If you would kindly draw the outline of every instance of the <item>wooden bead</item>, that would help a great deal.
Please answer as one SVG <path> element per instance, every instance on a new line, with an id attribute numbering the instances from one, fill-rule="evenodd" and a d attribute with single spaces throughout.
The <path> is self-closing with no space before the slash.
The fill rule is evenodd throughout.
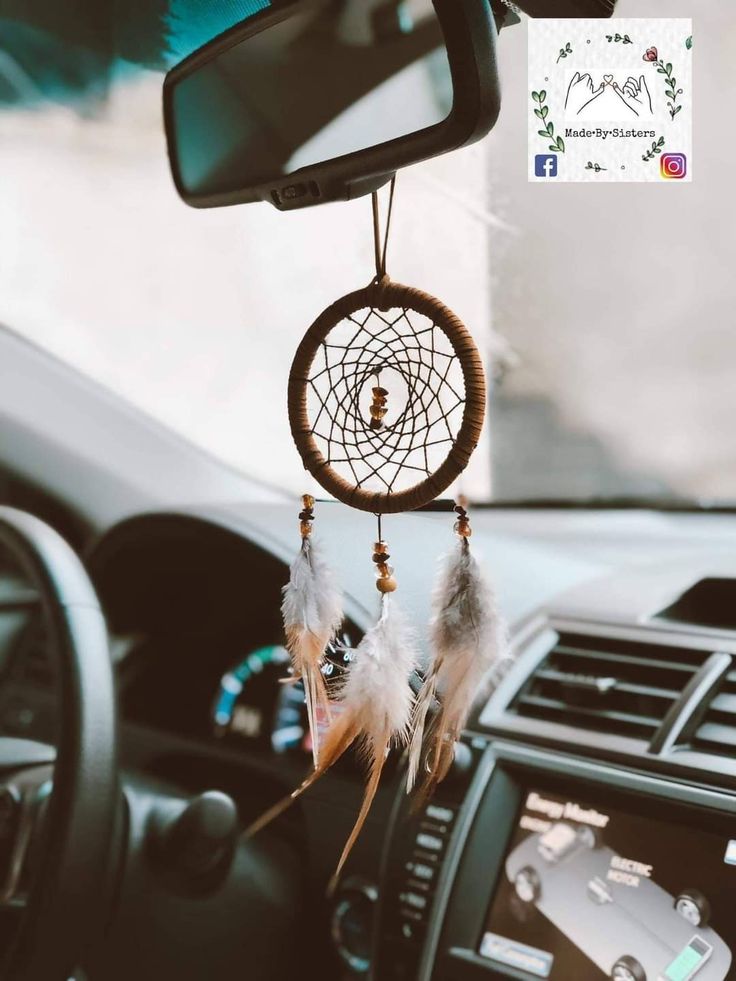
<path id="1" fill-rule="evenodd" d="M 302 496 L 302 501 L 304 508 L 310 510 L 314 508 L 315 504 L 315 498 L 310 495 L 306 494 Z"/>
<path id="2" fill-rule="evenodd" d="M 383 540 L 378 542 L 374 543 L 374 552 L 380 554 L 388 555 L 388 545 Z"/>
<path id="3" fill-rule="evenodd" d="M 378 564 L 387 562 L 390 558 L 390 555 L 386 552 L 387 553 L 375 553 L 372 557 L 372 561 Z"/>
<path id="4" fill-rule="evenodd" d="M 389 576 L 388 578 L 379 578 L 376 582 L 377 589 L 382 593 L 391 593 L 397 589 L 397 582 L 393 577 Z"/>
<path id="5" fill-rule="evenodd" d="M 388 391 L 380 386 L 372 388 L 373 398 L 373 402 L 369 409 L 370 415 L 370 430 L 377 431 L 383 428 L 383 419 L 386 415 L 388 411 L 387 404 Z"/>

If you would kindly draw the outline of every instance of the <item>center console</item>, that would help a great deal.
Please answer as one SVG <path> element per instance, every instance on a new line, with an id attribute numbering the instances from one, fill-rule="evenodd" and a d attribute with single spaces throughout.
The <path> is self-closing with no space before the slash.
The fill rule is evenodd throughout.
<path id="1" fill-rule="evenodd" d="M 736 796 L 726 792 L 492 738 L 475 737 L 463 746 L 465 763 L 431 803 L 415 814 L 404 798 L 397 800 L 383 863 L 373 974 L 374 981 L 490 981 L 496 979 L 595 981 L 608 978 L 622 981 L 722 981 L 731 977 L 736 941 Z"/>

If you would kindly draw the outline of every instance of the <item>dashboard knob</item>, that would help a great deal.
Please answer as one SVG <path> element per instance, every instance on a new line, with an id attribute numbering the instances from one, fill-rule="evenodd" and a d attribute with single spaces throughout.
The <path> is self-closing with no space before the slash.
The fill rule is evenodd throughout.
<path id="1" fill-rule="evenodd" d="M 332 939 L 340 958 L 354 975 L 367 975 L 370 969 L 375 907 L 378 896 L 377 888 L 371 883 L 356 877 L 343 881 L 334 900 L 331 927 Z"/>
<path id="2" fill-rule="evenodd" d="M 239 830 L 238 812 L 234 801 L 226 794 L 216 791 L 208 791 L 195 798 L 181 808 L 154 811 L 152 830 L 156 858 L 167 874 L 181 886 L 205 888 L 212 887 L 223 878 L 230 866 Z"/>

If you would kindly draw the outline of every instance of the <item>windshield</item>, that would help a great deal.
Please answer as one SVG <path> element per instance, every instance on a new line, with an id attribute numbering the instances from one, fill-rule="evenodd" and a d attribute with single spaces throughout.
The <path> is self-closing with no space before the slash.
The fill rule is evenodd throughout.
<path id="1" fill-rule="evenodd" d="M 526 171 L 526 21 L 503 32 L 498 43 L 504 102 L 499 123 L 483 143 L 400 173 L 389 254 L 389 274 L 441 297 L 466 322 L 485 354 L 492 383 L 488 425 L 460 489 L 477 501 L 617 497 L 736 499 L 736 457 L 732 445 L 736 335 L 733 329 L 732 271 L 736 263 L 736 231 L 731 214 L 731 159 L 736 156 L 729 107 L 736 10 L 715 0 L 698 0 L 695 46 L 697 172 L 689 185 L 530 185 Z M 176 34 L 174 27 L 154 44 L 144 31 L 118 30 L 118 53 L 101 55 L 95 40 L 36 23 L 0 20 L 0 322 L 37 343 L 247 474 L 297 493 L 304 491 L 304 472 L 290 436 L 285 406 L 289 366 L 299 339 L 318 313 L 338 296 L 366 284 L 374 272 L 370 199 L 283 214 L 265 204 L 206 211 L 189 210 L 175 194 L 168 167 L 161 117 L 162 71 L 227 23 Z M 621 0 L 620 16 L 694 16 L 693 0 Z"/>

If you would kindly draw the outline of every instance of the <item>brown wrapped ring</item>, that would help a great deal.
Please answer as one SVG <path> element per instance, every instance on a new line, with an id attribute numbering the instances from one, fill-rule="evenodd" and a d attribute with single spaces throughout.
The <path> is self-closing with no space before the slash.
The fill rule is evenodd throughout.
<path id="1" fill-rule="evenodd" d="M 380 514 L 413 510 L 428 504 L 444 491 L 464 470 L 480 438 L 485 415 L 486 395 L 484 372 L 481 356 L 470 334 L 456 315 L 437 299 L 417 289 L 394 283 L 385 276 L 366 287 L 340 298 L 322 313 L 307 331 L 296 352 L 290 373 L 288 387 L 288 411 L 292 435 L 305 467 L 325 490 L 341 502 L 364 511 Z M 333 329 L 360 311 L 366 309 L 381 316 L 391 310 L 416 313 L 424 317 L 445 336 L 462 372 L 464 390 L 462 420 L 443 462 L 418 483 L 400 490 L 375 491 L 361 485 L 359 479 L 352 482 L 338 473 L 318 445 L 309 415 L 308 403 L 312 368 L 316 358 Z M 368 368 L 358 380 L 362 386 L 371 372 Z M 413 391 L 408 384 L 409 397 Z"/>

